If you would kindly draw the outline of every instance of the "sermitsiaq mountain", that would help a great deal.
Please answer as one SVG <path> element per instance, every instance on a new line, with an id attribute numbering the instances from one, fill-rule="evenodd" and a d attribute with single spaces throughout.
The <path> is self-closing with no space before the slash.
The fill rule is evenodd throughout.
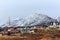
<path id="1" fill-rule="evenodd" d="M 47 23 L 52 22 L 56 20 L 52 18 L 47 16 L 48 15 L 39 14 L 35 13 L 22 19 L 16 19 L 10 22 L 10 25 L 7 23 L 3 26 L 14 26 L 12 27 L 20 26 L 30 26 L 39 25 L 43 25 L 41 24 L 46 25 L 50 25 Z"/>
<path id="2" fill-rule="evenodd" d="M 34 13 L 36 14 L 33 14 L 29 16 L 28 15 L 25 19 L 24 17 L 24 20 L 19 21 L 17 26 L 32 26 L 37 25 L 46 24 L 46 25 L 50 22 L 54 21 L 55 20 L 51 18 L 46 15 L 40 14 Z"/>

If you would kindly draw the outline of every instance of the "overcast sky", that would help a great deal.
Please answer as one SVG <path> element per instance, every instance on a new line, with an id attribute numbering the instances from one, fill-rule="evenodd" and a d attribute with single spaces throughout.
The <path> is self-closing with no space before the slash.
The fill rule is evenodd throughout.
<path id="1" fill-rule="evenodd" d="M 0 25 L 6 23 L 8 20 L 10 15 L 11 19 L 17 18 L 18 17 L 23 18 L 33 13 L 41 13 L 49 16 L 53 18 L 58 17 L 60 17 L 60 0 L 0 0 Z"/>

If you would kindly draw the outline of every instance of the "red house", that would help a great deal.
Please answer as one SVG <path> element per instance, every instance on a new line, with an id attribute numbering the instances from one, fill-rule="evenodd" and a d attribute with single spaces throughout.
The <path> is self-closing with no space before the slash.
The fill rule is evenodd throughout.
<path id="1" fill-rule="evenodd" d="M 10 27 L 9 26 L 8 31 L 14 31 L 16 29 L 14 27 Z"/>

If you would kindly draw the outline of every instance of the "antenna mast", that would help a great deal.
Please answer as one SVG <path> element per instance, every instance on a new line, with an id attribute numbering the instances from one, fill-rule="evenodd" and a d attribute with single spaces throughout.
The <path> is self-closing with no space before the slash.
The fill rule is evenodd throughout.
<path id="1" fill-rule="evenodd" d="M 9 17 L 9 27 L 10 25 L 10 15 Z"/>

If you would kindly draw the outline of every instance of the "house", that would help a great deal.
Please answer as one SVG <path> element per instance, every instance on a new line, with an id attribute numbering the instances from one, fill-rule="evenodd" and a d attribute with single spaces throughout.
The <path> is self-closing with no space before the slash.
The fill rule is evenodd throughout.
<path id="1" fill-rule="evenodd" d="M 59 23 L 57 22 L 53 22 L 49 23 L 52 25 L 48 26 L 54 28 L 59 27 Z"/>
<path id="2" fill-rule="evenodd" d="M 38 33 L 38 30 L 44 30 L 45 28 L 45 26 L 39 25 L 34 25 L 36 26 L 32 26 L 29 30 L 28 32 L 31 33 L 35 33 L 36 30 Z"/>
<path id="3" fill-rule="evenodd" d="M 12 31 L 16 29 L 13 27 L 8 27 L 7 31 Z"/>
<path id="4" fill-rule="evenodd" d="M 19 26 L 14 28 L 21 33 L 24 33 L 24 28 L 26 27 L 22 26 Z"/>
<path id="5" fill-rule="evenodd" d="M 6 35 L 9 33 L 6 31 L 2 31 L 1 33 L 0 31 L 0 35 L 3 35 L 1 36 Z"/>

